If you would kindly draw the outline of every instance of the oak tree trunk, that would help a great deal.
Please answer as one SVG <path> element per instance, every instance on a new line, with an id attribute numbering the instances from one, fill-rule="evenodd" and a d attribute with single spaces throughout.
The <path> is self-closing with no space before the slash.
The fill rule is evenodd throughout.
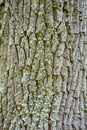
<path id="1" fill-rule="evenodd" d="M 0 0 L 0 130 L 86 130 L 87 113 L 86 88 L 86 69 L 87 39 L 87 0 Z"/>

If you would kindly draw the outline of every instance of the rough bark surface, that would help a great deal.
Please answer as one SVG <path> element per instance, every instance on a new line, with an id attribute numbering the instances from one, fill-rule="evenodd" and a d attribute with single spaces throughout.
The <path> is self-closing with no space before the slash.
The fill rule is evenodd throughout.
<path id="1" fill-rule="evenodd" d="M 87 115 L 86 86 L 86 65 L 87 43 L 87 0 L 0 0 L 0 130 L 86 130 Z"/>

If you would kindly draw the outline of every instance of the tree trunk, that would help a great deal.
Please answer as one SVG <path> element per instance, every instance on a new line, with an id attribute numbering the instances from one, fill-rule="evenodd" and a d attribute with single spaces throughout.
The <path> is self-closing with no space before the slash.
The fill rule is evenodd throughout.
<path id="1" fill-rule="evenodd" d="M 87 23 L 87 0 L 0 0 L 0 57 L 0 130 L 86 130 L 86 118 L 87 114 L 86 97 L 86 62 L 85 57 L 87 53 L 87 35 L 86 31 L 87 27 L 86 23 Z"/>

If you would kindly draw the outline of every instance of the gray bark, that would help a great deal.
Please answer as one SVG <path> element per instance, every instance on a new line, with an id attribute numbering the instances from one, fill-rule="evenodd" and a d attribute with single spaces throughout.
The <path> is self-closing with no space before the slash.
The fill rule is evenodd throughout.
<path id="1" fill-rule="evenodd" d="M 86 68 L 87 62 L 86 58 L 87 50 L 87 0 L 0 0 L 0 63 L 0 130 L 87 130 L 87 115 L 86 80 Z"/>

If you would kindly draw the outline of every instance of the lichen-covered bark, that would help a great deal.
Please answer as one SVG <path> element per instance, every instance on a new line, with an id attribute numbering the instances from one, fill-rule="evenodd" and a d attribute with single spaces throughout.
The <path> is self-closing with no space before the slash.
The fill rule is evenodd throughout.
<path id="1" fill-rule="evenodd" d="M 86 70 L 87 38 L 87 10 L 87 0 L 0 0 L 0 57 L 0 130 L 86 130 L 87 111 L 86 84 Z"/>

